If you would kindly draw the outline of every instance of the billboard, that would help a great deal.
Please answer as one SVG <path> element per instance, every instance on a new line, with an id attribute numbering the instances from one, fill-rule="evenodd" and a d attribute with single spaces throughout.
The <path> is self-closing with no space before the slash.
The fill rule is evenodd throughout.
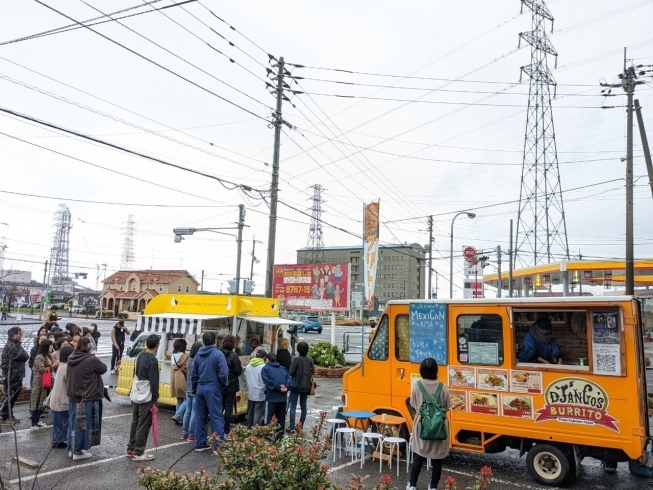
<path id="1" fill-rule="evenodd" d="M 376 272 L 378 261 L 379 237 L 379 201 L 364 205 L 364 217 L 363 221 L 364 229 L 364 258 L 363 271 L 364 293 L 364 309 L 370 311 L 374 310 L 375 300 L 374 294 L 375 290 Z"/>
<path id="2" fill-rule="evenodd" d="M 338 263 L 304 264 L 274 265 L 272 292 L 273 297 L 279 299 L 281 307 L 291 310 L 338 311 L 349 311 L 350 284 L 349 269 L 349 264 L 345 262 Z"/>

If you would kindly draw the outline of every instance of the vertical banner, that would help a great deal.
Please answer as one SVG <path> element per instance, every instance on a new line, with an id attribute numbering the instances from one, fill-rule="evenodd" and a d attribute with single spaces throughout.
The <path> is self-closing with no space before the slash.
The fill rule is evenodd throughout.
<path id="1" fill-rule="evenodd" d="M 364 261 L 363 268 L 364 294 L 364 309 L 370 311 L 374 310 L 374 293 L 378 260 L 379 238 L 379 201 L 364 205 L 364 218 L 363 222 L 364 228 Z"/>

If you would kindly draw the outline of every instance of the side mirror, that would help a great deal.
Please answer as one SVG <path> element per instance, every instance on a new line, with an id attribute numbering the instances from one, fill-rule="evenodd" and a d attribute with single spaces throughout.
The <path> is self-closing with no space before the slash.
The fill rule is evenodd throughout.
<path id="1" fill-rule="evenodd" d="M 126 349 L 126 353 L 128 357 L 131 357 L 131 354 L 132 348 L 130 347 Z"/>

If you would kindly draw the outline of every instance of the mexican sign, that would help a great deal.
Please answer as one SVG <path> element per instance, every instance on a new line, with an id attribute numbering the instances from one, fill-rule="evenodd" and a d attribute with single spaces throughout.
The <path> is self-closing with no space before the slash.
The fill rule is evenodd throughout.
<path id="1" fill-rule="evenodd" d="M 562 378 L 552 383 L 546 388 L 545 395 L 546 404 L 543 408 L 536 410 L 535 422 L 554 421 L 584 425 L 598 425 L 619 433 L 618 421 L 608 413 L 609 398 L 605 390 L 597 384 L 582 378 Z"/>
<path id="2" fill-rule="evenodd" d="M 379 201 L 364 205 L 364 217 L 363 221 L 364 229 L 364 233 L 363 237 L 364 243 L 364 260 L 363 269 L 364 291 L 364 310 L 374 310 L 374 297 L 379 244 Z"/>
<path id="3" fill-rule="evenodd" d="M 344 262 L 340 263 L 304 264 L 274 265 L 273 284 L 272 291 L 273 297 L 279 299 L 282 307 L 288 310 L 341 311 L 349 311 L 349 263 Z"/>

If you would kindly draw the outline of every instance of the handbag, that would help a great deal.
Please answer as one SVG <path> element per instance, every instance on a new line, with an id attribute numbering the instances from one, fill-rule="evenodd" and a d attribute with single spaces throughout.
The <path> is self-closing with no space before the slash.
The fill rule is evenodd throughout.
<path id="1" fill-rule="evenodd" d="M 309 396 L 312 396 L 316 394 L 316 390 L 317 384 L 311 377 L 311 384 L 309 392 Z"/>
<path id="2" fill-rule="evenodd" d="M 135 374 L 132 388 L 130 394 L 130 398 L 133 403 L 140 404 L 149 402 L 152 398 L 151 388 L 149 380 L 139 380 Z"/>
<path id="3" fill-rule="evenodd" d="M 44 370 L 42 374 L 41 384 L 43 389 L 51 389 L 53 384 L 51 367 L 47 366 Z"/>

